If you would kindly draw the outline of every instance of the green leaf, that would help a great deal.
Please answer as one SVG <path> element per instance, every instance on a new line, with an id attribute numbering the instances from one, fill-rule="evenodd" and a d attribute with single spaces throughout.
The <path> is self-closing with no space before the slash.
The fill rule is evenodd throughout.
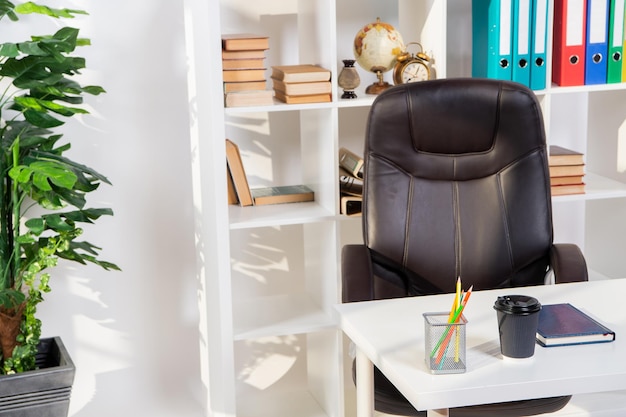
<path id="1" fill-rule="evenodd" d="M 43 128 L 51 128 L 63 125 L 65 123 L 62 121 L 57 119 L 46 113 L 39 112 L 34 110 L 27 110 L 23 113 L 26 120 L 36 126 Z"/>
<path id="2" fill-rule="evenodd" d="M 0 305 L 8 309 L 14 309 L 25 301 L 25 296 L 22 292 L 12 289 L 5 289 L 0 292 Z"/>
<path id="3" fill-rule="evenodd" d="M 69 107 L 53 102 L 55 101 L 41 99 L 32 97 L 26 97 L 17 97 L 13 100 L 22 108 L 41 112 L 45 112 L 48 110 L 66 117 L 70 117 L 76 114 L 88 114 L 88 111 L 80 108 L 73 107 Z"/>
<path id="4" fill-rule="evenodd" d="M 38 13 L 56 18 L 74 18 L 74 14 L 81 14 L 86 15 L 87 13 L 85 11 L 72 9 L 57 9 L 46 7 L 48 6 L 39 5 L 33 2 L 25 2 L 27 3 L 20 4 L 15 7 L 15 12 L 22 14 Z"/>
<path id="5" fill-rule="evenodd" d="M 5 43 L 0 45 L 0 56 L 9 57 L 17 57 L 19 54 L 18 45 L 13 43 Z"/>
<path id="6" fill-rule="evenodd" d="M 45 221 L 48 228 L 54 230 L 58 232 L 67 231 L 71 231 L 75 229 L 75 226 L 66 222 L 61 215 L 57 214 L 54 214 L 45 216 Z"/>
<path id="7" fill-rule="evenodd" d="M 14 12 L 14 4 L 7 0 L 0 0 L 0 19 L 5 16 L 8 16 L 10 20 L 14 21 L 18 20 L 17 17 Z"/>
<path id="8" fill-rule="evenodd" d="M 30 219 L 25 222 L 26 227 L 33 233 L 36 235 L 40 235 L 45 229 L 45 223 L 43 218 L 32 218 L 34 219 Z"/>

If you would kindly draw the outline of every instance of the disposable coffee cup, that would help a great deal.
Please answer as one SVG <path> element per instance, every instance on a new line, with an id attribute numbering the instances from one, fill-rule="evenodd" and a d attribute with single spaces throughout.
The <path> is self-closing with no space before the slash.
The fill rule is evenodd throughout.
<path id="1" fill-rule="evenodd" d="M 541 305 L 537 299 L 529 296 L 521 295 L 508 295 L 498 297 L 494 305 L 497 315 L 501 352 L 504 357 L 513 358 L 528 358 L 534 355 L 537 328 Z"/>

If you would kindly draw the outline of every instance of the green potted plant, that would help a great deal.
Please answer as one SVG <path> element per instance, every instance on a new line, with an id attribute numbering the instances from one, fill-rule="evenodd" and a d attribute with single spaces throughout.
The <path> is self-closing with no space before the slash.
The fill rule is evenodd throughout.
<path id="1" fill-rule="evenodd" d="M 110 208 L 87 208 L 85 195 L 96 190 L 101 182 L 109 184 L 107 178 L 92 169 L 69 158 L 70 143 L 64 141 L 60 129 L 68 117 L 89 113 L 81 106 L 84 94 L 97 95 L 105 91 L 99 86 L 81 86 L 74 78 L 85 65 L 85 59 L 75 55 L 76 47 L 90 44 L 89 40 L 78 37 L 78 28 L 63 27 L 51 35 L 36 35 L 22 42 L 0 44 L 0 350 L 0 374 L 29 373 L 49 361 L 41 359 L 43 345 L 47 345 L 55 357 L 64 349 L 59 340 L 40 341 L 41 323 L 35 314 L 38 303 L 43 300 L 43 294 L 49 291 L 50 270 L 61 259 L 85 264 L 92 263 L 109 270 L 118 270 L 117 265 L 98 259 L 100 248 L 80 239 L 82 231 L 81 225 L 93 223 L 102 216 L 114 214 Z M 19 16 L 33 13 L 55 18 L 71 18 L 85 11 L 68 9 L 56 9 L 31 2 L 14 4 L 6 0 L 0 0 L 0 24 L 7 26 L 5 33 L 11 31 L 10 26 L 23 23 Z M 0 397 L 6 384 L 0 381 Z M 0 416 L 4 409 L 0 400 Z"/>

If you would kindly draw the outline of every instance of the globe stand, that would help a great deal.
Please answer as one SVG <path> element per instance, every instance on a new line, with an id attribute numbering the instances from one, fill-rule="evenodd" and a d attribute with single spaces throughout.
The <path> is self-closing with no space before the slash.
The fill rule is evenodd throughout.
<path id="1" fill-rule="evenodd" d="M 367 95 L 368 94 L 377 95 L 381 93 L 391 86 L 388 82 L 383 81 L 383 72 L 380 70 L 375 70 L 376 76 L 377 74 L 378 81 L 368 86 L 365 91 Z"/>

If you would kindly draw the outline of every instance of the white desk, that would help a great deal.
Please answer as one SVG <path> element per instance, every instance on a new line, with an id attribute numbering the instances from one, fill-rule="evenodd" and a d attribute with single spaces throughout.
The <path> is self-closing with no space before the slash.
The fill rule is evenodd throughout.
<path id="1" fill-rule="evenodd" d="M 432 375 L 427 368 L 424 359 L 424 326 L 422 313 L 449 310 L 453 294 L 342 304 L 337 306 L 341 328 L 357 347 L 357 412 L 359 417 L 371 416 L 373 411 L 373 373 L 371 363 L 375 364 L 418 410 L 428 410 L 428 415 L 447 416 L 449 408 L 461 406 L 546 397 L 626 389 L 626 279 L 600 281 L 473 292 L 464 313 L 467 320 L 467 372 L 463 374 L 445 375 Z M 523 294 L 535 297 L 543 304 L 569 302 L 605 324 L 616 332 L 616 340 L 611 343 L 544 348 L 537 344 L 533 358 L 515 360 L 503 358 L 500 353 L 496 315 L 493 305 L 498 295 Z"/>

